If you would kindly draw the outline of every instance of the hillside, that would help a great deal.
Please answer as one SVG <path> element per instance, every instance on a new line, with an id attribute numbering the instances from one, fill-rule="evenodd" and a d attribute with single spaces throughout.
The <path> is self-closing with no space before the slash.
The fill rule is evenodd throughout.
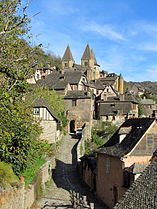
<path id="1" fill-rule="evenodd" d="M 128 88 L 129 91 L 135 89 L 136 86 L 137 88 L 145 90 L 145 92 L 152 93 L 150 94 L 157 95 L 157 82 L 146 81 L 140 82 L 126 82 L 125 80 L 124 85 L 125 90 L 127 90 Z"/>

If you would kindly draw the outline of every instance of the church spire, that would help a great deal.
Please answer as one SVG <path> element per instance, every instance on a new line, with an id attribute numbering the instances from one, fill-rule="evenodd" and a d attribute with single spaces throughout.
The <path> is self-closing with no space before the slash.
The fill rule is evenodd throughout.
<path id="1" fill-rule="evenodd" d="M 68 68 L 66 69 L 70 68 L 71 69 L 72 68 L 74 64 L 74 60 L 69 46 L 68 44 L 64 54 L 62 58 L 62 67 L 64 68 Z"/>
<path id="2" fill-rule="evenodd" d="M 91 50 L 92 59 L 94 60 L 94 64 L 98 64 L 97 63 L 94 52 L 93 47 Z"/>
<path id="3" fill-rule="evenodd" d="M 88 60 L 92 58 L 91 50 L 90 49 L 89 44 L 87 44 L 86 48 L 81 59 L 82 60 Z"/>
<path id="4" fill-rule="evenodd" d="M 67 61 L 74 61 L 71 51 L 69 45 L 67 45 L 67 47 L 63 56 L 62 60 Z"/>

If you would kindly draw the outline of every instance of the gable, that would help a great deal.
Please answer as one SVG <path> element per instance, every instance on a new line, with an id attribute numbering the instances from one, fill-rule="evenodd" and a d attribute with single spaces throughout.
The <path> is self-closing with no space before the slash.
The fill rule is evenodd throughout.
<path id="1" fill-rule="evenodd" d="M 107 85 L 103 91 L 101 95 L 101 99 L 104 100 L 106 100 L 106 96 L 109 97 L 113 97 L 117 96 L 117 94 L 114 90 L 111 85 Z"/>
<path id="2" fill-rule="evenodd" d="M 157 124 L 155 123 L 151 129 L 149 131 L 137 145 L 136 147 L 130 155 L 132 156 L 143 155 L 152 155 L 155 150 L 157 146 Z"/>

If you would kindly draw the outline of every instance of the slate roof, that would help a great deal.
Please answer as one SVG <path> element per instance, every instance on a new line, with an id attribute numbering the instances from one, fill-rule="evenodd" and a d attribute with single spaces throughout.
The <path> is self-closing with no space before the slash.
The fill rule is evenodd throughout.
<path id="1" fill-rule="evenodd" d="M 54 112 L 49 106 L 45 100 L 44 98 L 39 98 L 41 99 L 36 98 L 33 102 L 34 103 L 32 103 L 34 107 L 45 107 L 50 113 L 57 121 L 61 122 L 61 119 L 57 117 L 57 116 Z"/>
<path id="2" fill-rule="evenodd" d="M 65 99 L 90 99 L 91 97 L 91 96 L 90 92 L 86 91 L 67 91 L 67 93 L 64 98 Z"/>
<path id="3" fill-rule="evenodd" d="M 113 89 L 115 88 L 112 88 L 113 90 L 117 95 L 118 96 L 108 97 L 107 96 L 107 100 L 101 102 L 124 102 L 122 103 L 127 102 L 132 102 L 138 104 L 138 103 L 135 99 L 133 95 L 129 93 L 123 95 L 118 95 L 117 91 L 115 90 Z M 121 99 L 121 96 L 123 96 L 124 97 L 122 101 Z"/>
<path id="4" fill-rule="evenodd" d="M 86 60 L 87 59 L 88 60 L 92 58 L 91 50 L 90 49 L 89 44 L 87 44 L 86 48 L 81 59 L 82 60 Z"/>
<path id="5" fill-rule="evenodd" d="M 127 102 L 123 103 L 125 102 L 111 103 L 112 102 L 108 103 L 101 103 L 100 106 L 100 116 L 114 116 L 118 114 L 118 113 L 126 115 L 127 114 L 132 110 L 131 103 L 125 103 Z"/>
<path id="6" fill-rule="evenodd" d="M 72 61 L 70 60 L 74 61 L 71 51 L 69 45 L 68 45 L 63 56 L 62 60 L 67 61 Z"/>
<path id="7" fill-rule="evenodd" d="M 156 103 L 151 99 L 142 99 L 141 102 L 143 105 L 154 105 Z"/>
<path id="8" fill-rule="evenodd" d="M 100 101 L 100 116 L 110 116 L 108 115 L 114 116 L 118 114 L 118 113 L 126 115 L 126 114 L 131 113 L 132 109 L 132 104 L 130 103 L 136 103 L 136 104 L 138 103 L 131 94 L 127 94 L 125 95 L 124 96 L 124 100 L 122 101 L 120 101 L 120 96 L 112 97 L 107 97 L 107 101 L 102 101 L 98 100 L 99 103 Z"/>
<path id="9" fill-rule="evenodd" d="M 46 79 L 42 79 L 37 81 L 37 84 L 41 85 L 46 86 L 49 88 L 54 89 L 65 89 L 65 88 L 68 83 L 71 84 L 77 85 L 79 82 L 81 78 L 82 74 L 81 72 L 77 71 L 74 71 L 70 72 L 64 72 L 63 74 L 59 72 L 53 72 L 46 77 Z"/>
<path id="10" fill-rule="evenodd" d="M 114 134 L 105 144 L 98 148 L 95 152 L 112 156 L 118 157 L 122 157 L 130 152 L 135 146 L 151 125 L 155 120 L 154 118 L 131 118 L 124 122 L 120 127 Z M 131 130 L 122 141 L 123 142 L 119 143 L 119 132 L 121 127 L 129 127 L 132 126 L 132 128 Z"/>
<path id="11" fill-rule="evenodd" d="M 157 151 L 156 149 L 156 153 L 154 153 L 152 161 L 146 168 L 143 172 L 138 178 L 131 186 L 123 196 L 121 200 L 115 205 L 114 209 L 156 209 L 157 207 Z"/>
<path id="12" fill-rule="evenodd" d="M 100 78 L 99 79 L 102 83 L 104 85 L 109 85 L 107 84 L 113 85 L 114 84 L 116 79 L 117 79 L 118 76 L 114 73 L 110 73 L 112 74 L 108 74 L 106 77 Z"/>
<path id="13" fill-rule="evenodd" d="M 104 87 L 100 80 L 96 79 L 98 80 L 90 80 L 88 84 L 85 84 L 88 86 L 99 90 L 103 90 L 104 88 Z"/>

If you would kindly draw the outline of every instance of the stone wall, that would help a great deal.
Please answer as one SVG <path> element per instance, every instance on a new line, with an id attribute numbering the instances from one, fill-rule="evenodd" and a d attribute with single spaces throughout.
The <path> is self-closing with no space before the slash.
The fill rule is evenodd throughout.
<path id="1" fill-rule="evenodd" d="M 58 134 L 57 133 L 57 124 L 55 120 L 53 121 L 48 120 L 50 121 L 48 121 L 42 120 L 41 123 L 40 123 L 43 129 L 43 131 L 41 135 L 40 136 L 41 139 L 47 140 L 47 142 L 51 144 L 52 143 L 56 143 L 54 142 L 58 141 L 57 135 L 60 135 Z"/>
<path id="2" fill-rule="evenodd" d="M 21 183 L 20 185 L 5 189 L 6 190 L 1 190 L 0 193 L 0 209 L 24 209 L 24 183 Z"/>
<path id="3" fill-rule="evenodd" d="M 30 209 L 35 200 L 38 198 L 38 190 L 40 187 L 41 186 L 44 190 L 45 186 L 45 183 L 50 180 L 50 179 L 52 175 L 51 171 L 52 169 L 52 163 L 51 161 L 47 161 L 44 165 L 41 166 L 33 180 L 25 189 L 25 183 L 21 183 L 18 185 L 14 186 L 7 189 L 3 190 L 0 191 L 0 209 Z"/>
<path id="4" fill-rule="evenodd" d="M 82 136 L 77 146 L 77 162 L 80 162 L 80 157 L 82 157 L 84 155 L 85 151 L 85 141 L 87 141 L 89 137 L 88 128 L 89 130 L 88 125 L 89 124 L 85 124 L 85 126 L 82 131 Z"/>

